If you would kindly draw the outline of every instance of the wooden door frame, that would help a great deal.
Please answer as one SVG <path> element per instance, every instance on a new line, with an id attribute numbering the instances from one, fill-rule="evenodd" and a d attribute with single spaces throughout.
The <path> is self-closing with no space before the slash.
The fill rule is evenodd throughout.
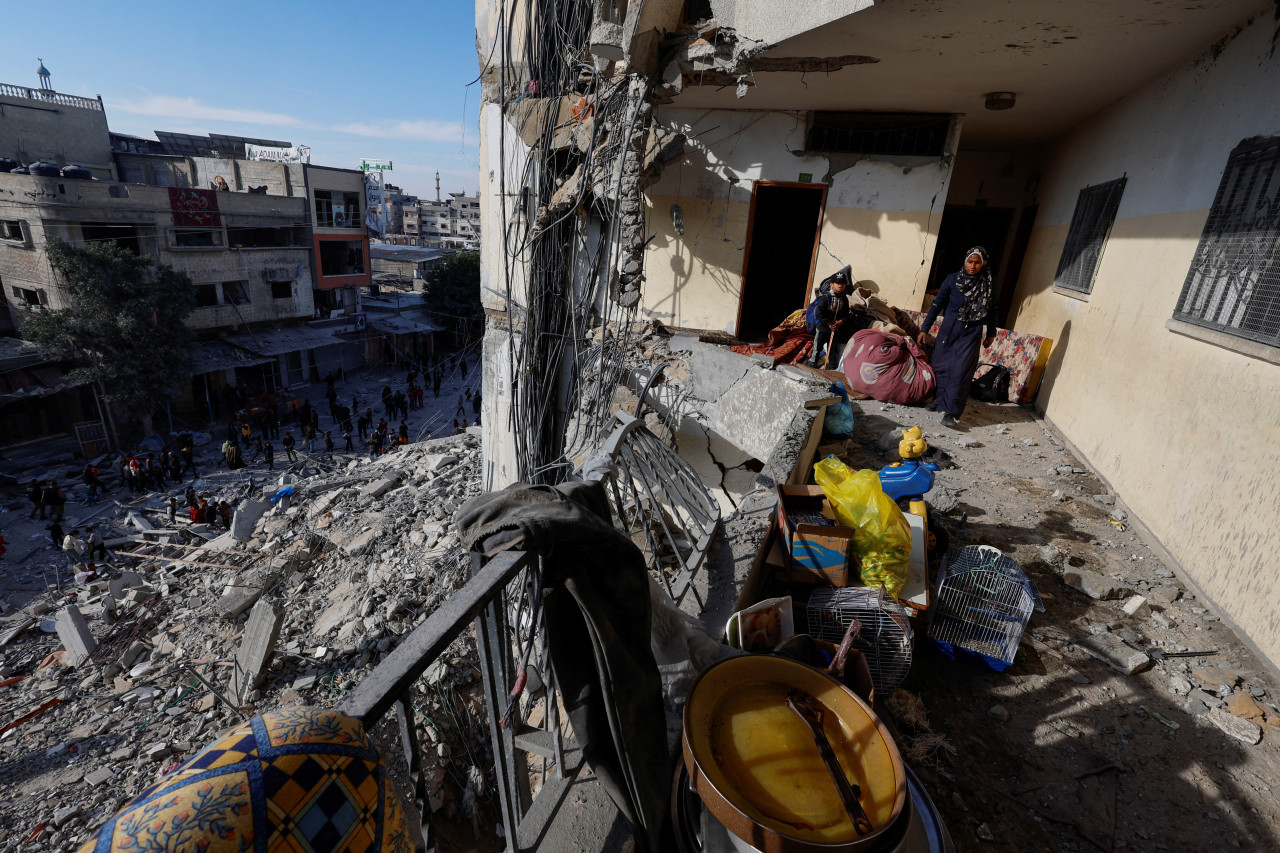
<path id="1" fill-rule="evenodd" d="M 768 187 L 816 189 L 821 190 L 821 195 L 808 276 L 805 283 L 801 308 L 807 307 L 808 301 L 807 297 L 812 285 L 822 230 L 825 223 L 825 205 L 829 187 L 824 183 L 810 183 L 755 180 L 753 184 L 748 217 L 748 226 L 744 251 L 744 260 L 740 278 L 738 306 L 733 335 L 737 336 L 740 330 L 741 317 L 745 296 L 745 282 L 748 269 L 754 226 L 754 218 L 758 187 Z"/>

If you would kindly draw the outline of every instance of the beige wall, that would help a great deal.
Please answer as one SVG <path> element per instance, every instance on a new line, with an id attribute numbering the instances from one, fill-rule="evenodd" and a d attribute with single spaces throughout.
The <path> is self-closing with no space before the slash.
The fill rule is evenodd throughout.
<path id="1" fill-rule="evenodd" d="M 1280 66 L 1270 47 L 1272 21 L 1265 15 L 1213 56 L 1206 56 L 1139 91 L 1077 131 L 1051 153 L 1041 196 L 1041 209 L 1015 297 L 1014 325 L 1020 330 L 1056 339 L 1037 404 L 1177 560 L 1184 574 L 1275 666 L 1280 665 L 1280 586 L 1274 582 L 1280 547 L 1280 367 L 1272 362 L 1280 353 L 1271 347 L 1269 357 L 1254 357 L 1167 329 L 1230 151 L 1245 137 L 1280 134 L 1280 110 L 1273 93 Z M 1052 286 L 1079 189 L 1124 175 L 1128 179 L 1113 230 L 1104 248 L 1092 290 L 1086 299 L 1072 298 Z"/>
<path id="2" fill-rule="evenodd" d="M 674 326 L 735 331 L 746 244 L 752 186 L 755 181 L 796 182 L 802 172 L 811 174 L 816 185 L 829 181 L 816 268 L 810 287 L 847 263 L 857 279 L 874 281 L 885 300 L 901 307 L 920 307 L 950 175 L 950 161 L 922 158 L 872 158 L 797 155 L 804 148 L 805 119 L 798 113 L 662 108 L 657 115 L 661 123 L 689 136 L 685 157 L 667 167 L 659 181 L 646 192 L 647 229 L 658 236 L 648 247 L 645 262 L 646 281 L 641 309 L 647 315 Z M 673 204 L 681 206 L 685 235 L 676 235 L 670 213 Z"/>

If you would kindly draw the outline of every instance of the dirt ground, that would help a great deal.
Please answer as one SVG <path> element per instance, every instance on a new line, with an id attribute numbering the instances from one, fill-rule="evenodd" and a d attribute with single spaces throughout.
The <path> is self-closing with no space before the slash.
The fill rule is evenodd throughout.
<path id="1" fill-rule="evenodd" d="M 1207 604 L 1151 550 L 1104 485 L 1026 408 L 971 403 L 957 430 L 941 428 L 939 414 L 864 400 L 844 456 L 853 467 L 882 467 L 888 430 L 918 423 L 944 459 L 931 498 L 953 545 L 987 544 L 1009 553 L 1038 584 L 1046 612 L 1033 614 L 1013 666 L 1001 673 L 946 658 L 918 630 L 912 670 L 902 692 L 889 705 L 904 751 L 927 754 L 913 764 L 942 813 L 958 850 L 1272 850 L 1280 848 L 1280 812 L 1273 789 L 1280 790 L 1280 721 L 1273 675 Z M 1213 651 L 1213 655 L 1166 658 L 1131 676 L 1122 675 L 1072 644 L 1093 634 L 1112 634 L 1138 650 Z M 1254 710 L 1262 741 L 1250 745 L 1223 732 L 1205 712 L 1224 702 L 1241 714 Z M 1122 589 L 1118 599 L 1098 601 L 1064 582 L 1064 571 L 1092 570 Z M 1131 590 L 1150 597 L 1153 614 L 1128 617 L 1121 609 Z M 930 750 L 930 734 L 941 736 L 942 745 Z M 1228 680 L 1235 696 L 1218 697 Z"/>

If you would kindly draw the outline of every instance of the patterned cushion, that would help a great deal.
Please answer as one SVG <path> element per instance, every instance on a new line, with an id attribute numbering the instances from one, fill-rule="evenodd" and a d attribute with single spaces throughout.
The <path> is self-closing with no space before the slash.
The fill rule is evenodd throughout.
<path id="1" fill-rule="evenodd" d="M 1033 400 L 1052 347 L 1053 340 L 1042 336 L 1022 333 L 1007 329 L 998 329 L 992 345 L 981 349 L 979 359 L 980 365 L 1000 364 L 1010 371 L 1009 402 L 1024 404 Z M 917 324 L 923 322 L 924 312 L 904 311 Z M 975 376 L 980 376 L 990 368 L 980 366 L 975 372 Z M 942 321 L 939 317 L 930 333 L 935 334 Z"/>
<path id="2" fill-rule="evenodd" d="M 155 853 L 159 851 L 197 851 L 201 853 L 256 851 L 387 853 L 412 850 L 401 805 L 379 758 L 358 721 L 337 711 L 304 707 L 265 714 L 229 732 L 147 790 L 107 822 L 78 853 Z"/>

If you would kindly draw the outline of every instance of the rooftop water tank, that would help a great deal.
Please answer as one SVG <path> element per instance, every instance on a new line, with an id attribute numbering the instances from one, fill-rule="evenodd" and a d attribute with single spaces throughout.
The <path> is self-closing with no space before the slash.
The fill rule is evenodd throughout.
<path id="1" fill-rule="evenodd" d="M 90 170 L 84 167 L 74 164 L 69 164 L 61 169 L 61 176 L 68 179 L 87 180 L 92 180 L 92 174 Z"/>
<path id="2" fill-rule="evenodd" d="M 18 161 L 8 158 L 0 157 L 0 173 L 6 173 L 10 172 L 21 165 Z"/>
<path id="3" fill-rule="evenodd" d="M 28 166 L 29 174 L 36 176 L 47 177 L 60 177 L 60 169 L 56 164 L 43 161 L 38 161 Z"/>

